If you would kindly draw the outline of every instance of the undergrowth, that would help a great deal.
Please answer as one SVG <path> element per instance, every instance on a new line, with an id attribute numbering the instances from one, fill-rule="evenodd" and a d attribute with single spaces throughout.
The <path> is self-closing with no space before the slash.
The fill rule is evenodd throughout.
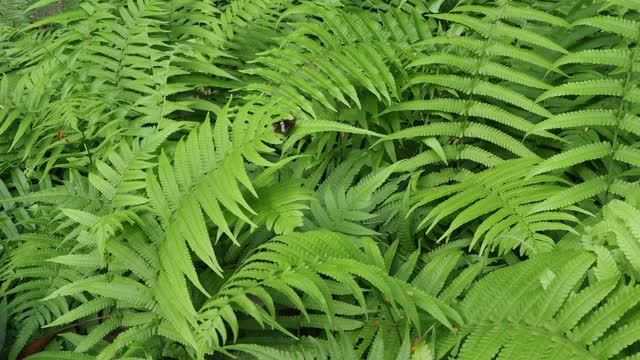
<path id="1" fill-rule="evenodd" d="M 491 0 L 322 0 L 138 0 L 10 1 L 0 8 L 0 353 L 10 359 L 347 359 L 640 359 L 640 132 L 640 0 L 529 1 Z"/>

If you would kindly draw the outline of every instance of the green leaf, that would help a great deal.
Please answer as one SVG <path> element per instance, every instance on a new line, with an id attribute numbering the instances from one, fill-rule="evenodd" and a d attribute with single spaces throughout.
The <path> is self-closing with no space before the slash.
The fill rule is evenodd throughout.
<path id="1" fill-rule="evenodd" d="M 7 327 L 8 314 L 7 307 L 7 301 L 6 297 L 3 297 L 2 301 L 0 303 L 0 349 L 3 349 L 6 341 Z"/>
<path id="2" fill-rule="evenodd" d="M 567 168 L 585 162 L 603 158 L 611 154 L 611 145 L 605 141 L 600 143 L 597 143 L 585 145 L 565 151 L 557 155 L 551 157 L 543 161 L 531 172 L 529 176 L 532 176 L 556 170 Z"/>

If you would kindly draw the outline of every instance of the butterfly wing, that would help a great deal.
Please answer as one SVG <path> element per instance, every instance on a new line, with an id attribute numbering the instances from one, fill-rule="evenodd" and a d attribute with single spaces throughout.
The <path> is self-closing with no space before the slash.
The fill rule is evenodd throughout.
<path id="1" fill-rule="evenodd" d="M 295 123 L 296 123 L 295 119 L 286 119 L 271 123 L 274 128 L 274 132 L 279 133 L 283 135 L 286 135 L 291 128 L 294 127 Z"/>

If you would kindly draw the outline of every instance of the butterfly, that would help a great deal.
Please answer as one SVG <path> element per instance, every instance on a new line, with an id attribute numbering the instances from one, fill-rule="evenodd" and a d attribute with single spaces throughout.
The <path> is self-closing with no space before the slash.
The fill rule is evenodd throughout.
<path id="1" fill-rule="evenodd" d="M 284 120 L 277 121 L 271 124 L 274 128 L 274 132 L 279 133 L 283 135 L 286 135 L 289 130 L 293 127 L 295 126 L 296 120 L 294 119 L 282 119 Z"/>
<path id="2" fill-rule="evenodd" d="M 57 130 L 57 134 L 56 137 L 58 141 L 60 141 L 64 138 L 65 142 L 66 140 L 66 143 L 69 143 L 69 139 L 64 137 L 64 135 L 62 127 Z"/>

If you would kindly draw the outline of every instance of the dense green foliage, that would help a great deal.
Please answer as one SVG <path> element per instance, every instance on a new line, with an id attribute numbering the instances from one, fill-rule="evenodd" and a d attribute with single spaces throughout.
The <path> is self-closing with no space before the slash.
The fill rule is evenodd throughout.
<path id="1" fill-rule="evenodd" d="M 218 0 L 132 0 L 4 1 L 0 13 L 0 353 L 9 358 L 52 359 L 221 359 L 230 357 L 268 359 L 640 359 L 640 160 L 640 0 L 424 0 Z M 295 118 L 295 126 L 282 135 L 273 130 L 272 122 Z"/>

